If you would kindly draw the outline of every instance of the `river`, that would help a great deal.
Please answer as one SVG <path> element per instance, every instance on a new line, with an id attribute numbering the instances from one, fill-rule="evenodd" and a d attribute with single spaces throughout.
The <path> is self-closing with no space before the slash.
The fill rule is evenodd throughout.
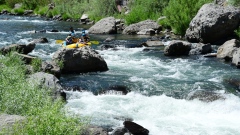
<path id="1" fill-rule="evenodd" d="M 97 50 L 107 63 L 109 71 L 80 74 L 63 75 L 60 79 L 61 83 L 66 86 L 79 86 L 87 92 L 68 92 L 68 99 L 66 107 L 69 111 L 69 114 L 73 113 L 90 118 L 90 123 L 99 126 L 116 128 L 123 125 L 123 119 L 128 118 L 148 129 L 150 135 L 240 135 L 240 102 L 239 93 L 236 88 L 232 87 L 223 82 L 226 78 L 239 76 L 240 70 L 235 67 L 216 58 L 208 58 L 201 56 L 182 57 L 174 58 L 164 56 L 162 47 L 156 50 L 145 51 L 145 47 L 133 48 L 135 46 L 147 40 L 148 36 L 136 36 L 116 34 L 114 35 L 98 35 L 90 34 L 91 40 L 96 40 L 101 43 L 98 45 L 93 45 L 92 48 Z M 69 31 L 71 25 L 79 36 L 82 29 L 87 29 L 90 27 L 74 22 L 68 22 L 48 21 L 39 17 L 25 17 L 0 15 L 0 47 L 16 43 L 21 44 L 26 44 L 35 39 L 45 37 L 50 41 L 46 44 L 37 44 L 35 50 L 29 54 L 39 57 L 44 60 L 51 59 L 54 53 L 62 47 L 54 42 L 59 39 L 65 39 Z M 203 102 L 199 100 L 185 100 L 189 93 L 199 90 L 213 91 L 224 96 L 226 100 L 218 100 L 211 102 Z M 116 85 L 125 86 L 132 91 L 126 95 L 115 94 L 111 93 L 104 95 L 94 95 L 93 93 Z M 100 50 L 99 46 L 103 44 L 113 44 L 117 46 L 117 49 Z M 110 43 L 102 42 L 109 37 L 113 39 Z M 36 31 L 47 30 L 47 33 L 34 33 L 35 29 Z M 48 32 L 53 29 L 59 30 L 59 32 Z"/>

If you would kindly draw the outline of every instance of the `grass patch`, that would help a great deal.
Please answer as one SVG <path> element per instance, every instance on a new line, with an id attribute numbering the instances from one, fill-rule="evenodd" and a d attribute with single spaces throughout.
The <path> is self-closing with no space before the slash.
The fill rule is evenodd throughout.
<path id="1" fill-rule="evenodd" d="M 6 5 L 0 5 L 0 12 L 3 10 L 7 10 L 9 13 L 11 10 L 11 8 Z"/>
<path id="2" fill-rule="evenodd" d="M 29 83 L 26 79 L 26 67 L 23 62 L 21 57 L 11 53 L 4 56 L 0 55 L 0 109 L 0 113 L 13 114 L 24 116 L 28 119 L 24 123 L 23 121 L 24 126 L 17 124 L 15 125 L 14 130 L 10 133 L 17 134 L 74 134 L 80 134 L 86 124 L 85 122 L 80 122 L 80 118 L 75 116 L 67 116 L 64 108 L 64 104 L 61 99 L 53 100 L 51 96 L 51 90 L 46 88 L 40 88 L 33 83 Z"/>

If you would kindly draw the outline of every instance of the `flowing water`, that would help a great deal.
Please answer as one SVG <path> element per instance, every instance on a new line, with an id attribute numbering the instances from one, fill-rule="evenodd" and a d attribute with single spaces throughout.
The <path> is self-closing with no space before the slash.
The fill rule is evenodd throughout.
<path id="1" fill-rule="evenodd" d="M 124 119 L 130 119 L 146 128 L 150 131 L 150 135 L 240 135 L 240 98 L 236 88 L 230 86 L 224 82 L 224 79 L 231 77 L 238 77 L 240 70 L 235 67 L 216 58 L 206 58 L 202 56 L 196 56 L 175 58 L 163 56 L 163 47 L 156 50 L 145 51 L 145 47 L 133 48 L 133 47 L 147 40 L 148 36 L 136 36 L 116 34 L 117 35 L 98 35 L 90 34 L 91 39 L 100 41 L 100 45 L 93 45 L 92 48 L 96 49 L 105 60 L 110 71 L 92 73 L 64 75 L 60 78 L 61 83 L 66 86 L 79 86 L 87 91 L 84 92 L 67 92 L 68 96 L 67 106 L 69 113 L 73 113 L 90 118 L 90 123 L 95 125 L 114 128 L 119 126 L 123 126 Z M 44 60 L 51 59 L 52 55 L 62 47 L 54 42 L 58 39 L 65 39 L 69 31 L 69 27 L 73 26 L 79 36 L 82 29 L 88 29 L 90 26 L 81 25 L 75 22 L 68 22 L 46 21 L 45 19 L 36 17 L 23 17 L 0 15 L 0 47 L 16 43 L 21 44 L 26 44 L 34 39 L 45 37 L 50 41 L 46 44 L 37 44 L 35 50 L 29 54 L 42 58 Z M 211 102 L 203 102 L 199 100 L 186 100 L 187 94 L 200 90 L 204 90 L 218 93 L 225 97 L 225 100 L 218 100 Z M 126 95 L 115 94 L 111 93 L 97 96 L 92 93 L 117 85 L 118 86 L 126 86 L 131 92 Z M 117 49 L 102 50 L 97 47 L 105 43 L 103 41 L 109 37 L 114 40 L 106 44 L 113 44 L 117 46 Z M 44 29 L 48 31 L 45 33 L 33 33 L 34 30 L 39 31 Z M 59 30 L 59 32 L 48 32 L 53 29 Z"/>

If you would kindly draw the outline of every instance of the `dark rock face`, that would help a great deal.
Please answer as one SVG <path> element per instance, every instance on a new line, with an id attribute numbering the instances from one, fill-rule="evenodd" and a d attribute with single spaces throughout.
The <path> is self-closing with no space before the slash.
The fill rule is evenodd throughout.
<path id="1" fill-rule="evenodd" d="M 62 73 L 83 73 L 90 72 L 107 71 L 108 69 L 107 64 L 103 58 L 99 55 L 97 51 L 94 50 L 89 47 L 80 47 L 82 48 L 72 49 L 62 49 L 56 52 L 53 57 L 53 61 L 62 61 L 63 63 Z"/>
<path id="2" fill-rule="evenodd" d="M 223 6 L 225 7 L 216 4 L 210 3 L 212 4 L 207 4 L 203 5 L 196 15 L 192 20 L 189 25 L 189 28 L 187 29 L 185 37 L 190 42 L 198 43 L 199 42 L 205 43 L 209 43 L 213 44 L 222 39 L 232 36 L 235 29 L 238 28 L 240 19 L 240 12 L 237 8 L 229 6 Z"/>
<path id="3" fill-rule="evenodd" d="M 169 56 L 176 56 L 189 55 L 189 53 L 191 49 L 191 44 L 187 42 L 183 41 L 176 40 L 172 41 L 171 41 L 168 46 L 167 45 L 164 49 L 164 55 Z"/>
<path id="4" fill-rule="evenodd" d="M 148 135 L 149 134 L 149 130 L 148 130 L 140 125 L 137 124 L 133 122 L 129 121 L 124 121 L 124 123 L 123 123 L 125 128 L 127 128 L 129 132 L 130 132 L 134 135 Z"/>

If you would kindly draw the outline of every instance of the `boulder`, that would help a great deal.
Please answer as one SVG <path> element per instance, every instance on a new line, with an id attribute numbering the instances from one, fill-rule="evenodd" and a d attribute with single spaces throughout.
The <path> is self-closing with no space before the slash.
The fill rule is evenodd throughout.
<path id="1" fill-rule="evenodd" d="M 211 102 L 217 100 L 223 100 L 226 98 L 221 95 L 221 94 L 210 91 L 202 90 L 196 90 L 198 91 L 194 91 L 190 93 L 189 93 L 186 99 L 188 100 L 192 100 L 197 99 L 204 102 Z"/>
<path id="2" fill-rule="evenodd" d="M 88 46 L 84 47 L 83 47 L 75 49 L 71 49 L 63 48 L 57 51 L 53 56 L 53 61 L 61 61 L 63 62 L 62 73 L 83 73 L 90 72 L 107 71 L 108 69 L 107 64 L 105 61 L 98 52 L 92 49 Z"/>
<path id="3" fill-rule="evenodd" d="M 41 38 L 39 39 L 35 39 L 31 42 L 36 43 L 48 43 L 48 42 L 47 38 Z"/>
<path id="4" fill-rule="evenodd" d="M 233 52 L 232 64 L 236 66 L 238 68 L 240 68 L 240 48 L 237 49 L 237 50 Z"/>
<path id="5" fill-rule="evenodd" d="M 192 55 L 207 54 L 212 52 L 213 48 L 212 50 L 211 44 L 196 43 L 194 44 L 192 44 L 192 48 L 189 53 L 191 55 Z"/>
<path id="6" fill-rule="evenodd" d="M 123 31 L 122 33 L 125 34 L 133 35 L 138 33 L 138 31 L 140 35 L 141 34 L 143 33 L 139 31 L 144 31 L 148 30 L 150 32 L 148 33 L 145 34 L 153 34 L 151 31 L 156 31 L 158 32 L 153 33 L 156 34 L 154 33 L 159 33 L 160 30 L 162 30 L 162 27 L 156 22 L 152 20 L 146 20 L 135 24 L 131 24 L 131 25 L 126 27 Z M 152 30 L 150 31 L 150 28 Z"/>
<path id="7" fill-rule="evenodd" d="M 106 17 L 108 18 L 104 18 L 99 21 L 91 27 L 89 28 L 88 33 L 93 34 L 116 34 L 117 32 L 116 22 L 114 17 Z"/>
<path id="8" fill-rule="evenodd" d="M 60 97 L 65 101 L 66 101 L 66 94 L 63 90 L 62 86 L 61 86 L 59 81 L 54 75 L 42 72 L 38 72 L 33 74 L 28 77 L 28 81 L 33 84 L 38 85 L 38 86 L 43 88 L 47 88 L 51 89 L 51 92 L 53 99 L 56 99 Z"/>
<path id="9" fill-rule="evenodd" d="M 174 40 L 170 42 L 169 45 L 167 45 L 164 49 L 164 55 L 169 56 L 176 56 L 189 55 L 189 53 L 191 49 L 191 43 L 184 41 L 176 40 Z"/>
<path id="10" fill-rule="evenodd" d="M 223 39 L 225 39 L 233 35 L 235 28 L 236 30 L 239 26 L 240 16 L 240 10 L 237 8 L 230 6 L 221 6 L 216 4 L 210 3 L 211 4 L 206 4 L 201 7 L 197 14 L 192 20 L 189 25 L 189 27 L 186 32 L 185 36 L 187 40 L 187 41 L 196 43 L 200 42 L 205 43 L 209 43 L 214 44 L 218 42 Z"/>
<path id="11" fill-rule="evenodd" d="M 232 60 L 233 56 L 233 55 L 237 50 L 240 46 L 240 42 L 238 40 L 234 39 L 227 41 L 222 45 L 218 48 L 217 53 L 217 58 L 224 59 L 227 61 Z"/>
<path id="12" fill-rule="evenodd" d="M 94 126 L 90 126 L 88 127 L 83 131 L 82 135 L 108 135 L 107 131 L 104 129 L 100 127 Z"/>
<path id="13" fill-rule="evenodd" d="M 4 47 L 0 49 L 0 52 L 5 55 L 6 54 L 12 51 L 16 51 L 21 54 L 27 54 L 31 52 L 33 49 L 34 51 L 34 49 L 36 45 L 36 44 L 32 42 L 26 45 L 22 45 L 14 44 Z"/>
<path id="14" fill-rule="evenodd" d="M 128 129 L 128 131 L 132 133 L 134 135 L 148 135 L 149 134 L 149 130 L 148 130 L 140 125 L 134 122 L 130 121 L 124 121 L 124 123 L 123 124 L 126 129 Z"/>
<path id="15" fill-rule="evenodd" d="M 161 41 L 149 41 L 151 40 L 147 41 L 141 45 L 148 47 L 153 47 L 164 46 L 163 42 Z"/>
<path id="16" fill-rule="evenodd" d="M 41 69 L 43 72 L 53 74 L 55 76 L 59 79 L 61 76 L 61 70 L 59 66 L 56 62 L 52 61 L 48 60 L 50 61 L 46 61 L 42 62 L 41 67 Z"/>

